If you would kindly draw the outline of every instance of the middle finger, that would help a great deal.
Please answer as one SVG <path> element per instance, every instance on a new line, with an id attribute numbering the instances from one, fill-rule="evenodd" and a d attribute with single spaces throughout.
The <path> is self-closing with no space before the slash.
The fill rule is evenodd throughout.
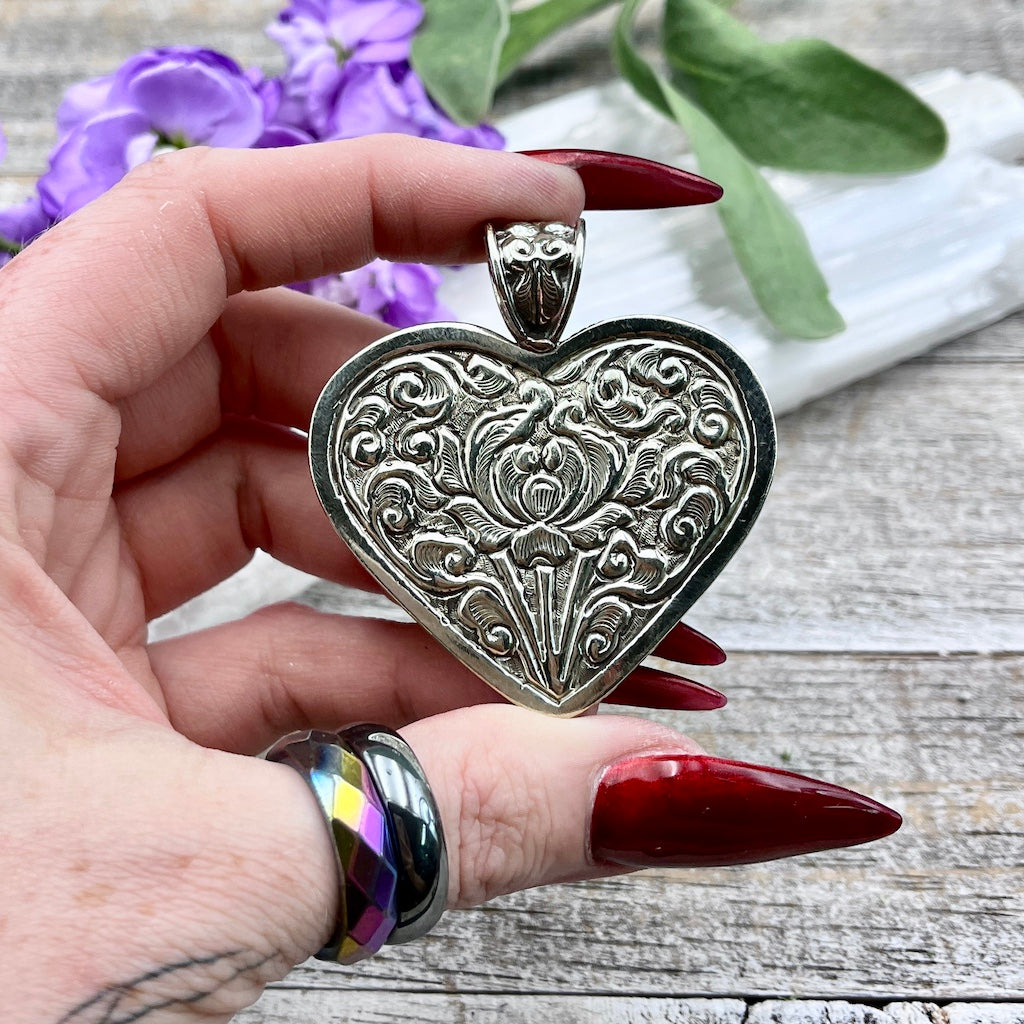
<path id="1" fill-rule="evenodd" d="M 123 425 L 116 463 L 116 479 L 126 480 L 174 461 L 217 431 L 225 415 L 249 417 L 280 425 L 307 429 L 315 400 L 332 373 L 355 352 L 392 330 L 377 320 L 341 306 L 285 288 L 233 295 L 211 333 L 152 385 L 118 403 Z"/>
<path id="2" fill-rule="evenodd" d="M 173 463 L 116 487 L 114 495 L 125 543 L 138 571 L 148 618 L 155 618 L 231 575 L 249 561 L 255 548 L 262 548 L 286 564 L 337 582 L 373 590 L 379 587 L 336 534 L 318 502 L 310 475 L 304 439 L 292 431 L 253 421 L 231 419 L 210 439 Z"/>

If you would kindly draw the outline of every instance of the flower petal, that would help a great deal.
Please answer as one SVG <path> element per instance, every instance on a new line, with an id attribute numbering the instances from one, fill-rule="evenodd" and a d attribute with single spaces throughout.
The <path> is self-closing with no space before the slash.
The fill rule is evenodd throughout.
<path id="1" fill-rule="evenodd" d="M 140 111 L 144 112 L 155 130 L 176 144 L 204 144 L 242 148 L 252 146 L 262 134 L 264 126 L 262 103 L 250 84 L 241 75 L 232 76 L 219 69 L 199 63 L 186 63 L 176 58 L 142 71 L 126 86 L 126 96 Z"/>
<path id="2" fill-rule="evenodd" d="M 57 112 L 57 126 L 60 134 L 64 135 L 80 125 L 90 118 L 99 114 L 107 106 L 114 79 L 114 75 L 107 75 L 71 85 L 66 91 Z"/>

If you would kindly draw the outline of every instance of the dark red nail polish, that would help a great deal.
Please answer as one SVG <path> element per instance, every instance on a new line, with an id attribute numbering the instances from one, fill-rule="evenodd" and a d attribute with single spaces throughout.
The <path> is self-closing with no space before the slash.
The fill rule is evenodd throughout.
<path id="1" fill-rule="evenodd" d="M 606 703 L 661 709 L 701 711 L 718 709 L 726 705 L 728 699 L 718 691 L 693 680 L 641 666 L 636 669 L 605 699 Z"/>
<path id="2" fill-rule="evenodd" d="M 699 632 L 684 624 L 680 623 L 672 629 L 658 645 L 652 653 L 656 656 L 671 661 L 689 664 L 713 666 L 726 662 L 726 652 L 713 641 Z"/>
<path id="3" fill-rule="evenodd" d="M 893 833 L 903 823 L 899 813 L 848 789 L 778 769 L 716 758 L 687 755 L 650 755 L 628 758 L 609 767 L 599 781 L 591 824 L 591 849 L 594 862 L 634 867 L 657 866 L 718 866 L 751 863 L 867 842 Z"/>
<path id="4" fill-rule="evenodd" d="M 524 155 L 575 169 L 582 179 L 586 192 L 586 210 L 652 209 L 696 205 L 714 202 L 721 198 L 723 191 L 719 185 L 700 176 L 665 164 L 630 155 L 601 151 L 565 149 L 524 151 Z"/>

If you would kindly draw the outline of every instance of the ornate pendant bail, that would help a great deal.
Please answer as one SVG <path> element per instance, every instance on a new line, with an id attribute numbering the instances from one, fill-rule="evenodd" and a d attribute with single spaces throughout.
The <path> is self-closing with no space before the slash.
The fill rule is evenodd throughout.
<path id="1" fill-rule="evenodd" d="M 521 347 L 534 352 L 549 352 L 555 348 L 570 314 L 578 289 L 585 244 L 585 226 L 582 218 L 575 227 L 561 223 L 517 223 L 498 229 L 488 223 L 486 234 L 490 274 L 499 308 L 512 336 Z"/>

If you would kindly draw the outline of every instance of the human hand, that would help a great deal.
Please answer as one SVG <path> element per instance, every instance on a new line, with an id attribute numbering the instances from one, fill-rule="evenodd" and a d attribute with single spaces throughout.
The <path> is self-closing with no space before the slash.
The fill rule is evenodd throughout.
<path id="1" fill-rule="evenodd" d="M 6 679 L 0 697 L 0 731 L 7 757 L 0 799 L 0 878 L 4 878 L 0 1004 L 9 1023 L 225 1020 L 317 948 L 333 928 L 338 882 L 323 819 L 303 781 L 290 768 L 249 757 L 290 730 L 372 719 L 402 728 L 432 781 L 449 839 L 451 906 L 468 906 L 517 888 L 620 871 L 645 863 L 736 863 L 862 841 L 892 831 L 896 816 L 863 797 L 784 773 L 705 758 L 690 740 L 649 721 L 608 715 L 560 722 L 505 705 L 414 626 L 333 617 L 288 604 L 194 635 L 148 646 L 146 622 L 235 571 L 258 546 L 302 569 L 348 584 L 373 585 L 334 534 L 315 498 L 300 434 L 322 384 L 345 357 L 385 332 L 374 320 L 275 286 L 360 265 L 376 255 L 454 264 L 481 257 L 482 224 L 491 220 L 576 220 L 585 197 L 574 172 L 525 157 L 388 137 L 273 151 L 188 150 L 144 164 L 110 192 L 46 234 L 0 272 L 3 372 L 0 376 L 0 647 Z M 615 697 L 640 703 L 714 701 L 698 688 L 641 670 Z M 662 653 L 709 661 L 714 649 L 683 630 Z"/>

